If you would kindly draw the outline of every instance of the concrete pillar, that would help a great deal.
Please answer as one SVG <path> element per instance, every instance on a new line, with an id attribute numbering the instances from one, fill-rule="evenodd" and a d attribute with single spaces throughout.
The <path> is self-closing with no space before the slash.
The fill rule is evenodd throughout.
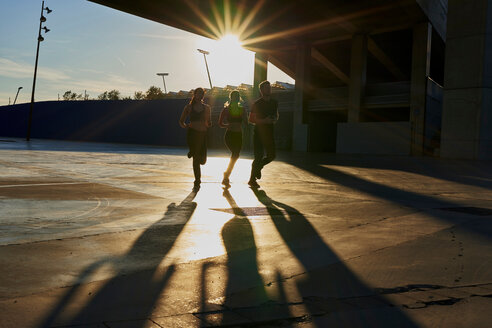
<path id="1" fill-rule="evenodd" d="M 310 85 L 311 50 L 311 45 L 299 45 L 297 48 L 296 59 L 295 90 L 295 94 L 293 118 L 293 133 L 292 148 L 296 151 L 307 151 L 308 143 L 308 128 L 306 124 L 306 117 L 307 113 L 308 97 Z"/>
<path id="2" fill-rule="evenodd" d="M 448 19 L 446 45 L 444 91 L 441 142 L 441 157 L 450 158 L 481 159 L 492 159 L 492 0 L 450 0 L 448 4 Z"/>
<path id="3" fill-rule="evenodd" d="M 410 112 L 411 134 L 411 155 L 422 155 L 424 148 L 425 113 L 427 86 L 427 81 L 430 70 L 431 46 L 432 26 L 427 22 L 415 26 L 413 30 L 412 63 L 410 97 Z"/>
<path id="4" fill-rule="evenodd" d="M 360 114 L 362 102 L 364 98 L 366 83 L 367 59 L 367 55 L 368 49 L 367 45 L 368 41 L 367 35 L 361 34 L 353 35 L 351 53 L 350 76 L 348 102 L 348 122 L 360 122 Z"/>
<path id="5" fill-rule="evenodd" d="M 255 98 L 259 97 L 259 91 L 258 84 L 267 79 L 267 73 L 268 55 L 263 53 L 255 53 L 254 75 L 253 88 L 253 94 Z"/>

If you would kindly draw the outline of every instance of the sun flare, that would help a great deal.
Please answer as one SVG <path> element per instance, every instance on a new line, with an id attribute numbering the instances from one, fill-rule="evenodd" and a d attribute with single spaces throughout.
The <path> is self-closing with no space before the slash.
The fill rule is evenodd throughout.
<path id="1" fill-rule="evenodd" d="M 237 35 L 231 34 L 226 34 L 218 40 L 218 44 L 223 47 L 235 49 L 236 48 L 241 48 L 242 50 L 242 44 Z"/>
<path id="2" fill-rule="evenodd" d="M 197 48 L 208 51 L 207 59 L 210 71 L 210 74 L 213 86 L 218 86 L 223 87 L 227 85 L 238 85 L 242 83 L 251 83 L 253 77 L 254 57 L 254 53 L 245 49 L 241 46 L 241 42 L 238 36 L 233 34 L 226 34 L 217 40 L 203 38 L 196 44 Z M 203 55 L 197 52 L 197 67 L 204 66 L 203 61 Z M 203 73 L 204 81 L 204 87 L 208 84 L 206 80 L 206 75 Z M 248 63 L 249 61 L 250 65 L 238 65 L 238 63 Z"/>

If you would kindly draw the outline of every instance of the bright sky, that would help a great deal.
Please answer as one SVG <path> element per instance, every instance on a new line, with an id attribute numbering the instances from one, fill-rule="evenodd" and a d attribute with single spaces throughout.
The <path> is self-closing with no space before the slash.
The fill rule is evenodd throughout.
<path id="1" fill-rule="evenodd" d="M 137 17 L 84 0 L 46 0 L 44 4 L 54 11 L 45 15 L 50 32 L 42 35 L 46 40 L 41 42 L 36 87 L 36 101 L 55 100 L 67 90 L 83 94 L 85 89 L 92 99 L 104 91 L 116 89 L 124 96 L 133 96 L 135 91 L 146 91 L 152 84 L 163 89 L 162 77 L 156 76 L 156 72 L 169 72 L 166 81 L 167 91 L 189 90 L 199 86 L 209 87 L 203 55 L 198 52 L 197 48 L 211 51 L 207 58 L 213 86 L 237 85 L 241 83 L 253 84 L 254 53 L 222 44 L 216 41 Z M 3 0 L 0 15 L 0 105 L 6 105 L 14 100 L 18 87 L 23 86 L 16 103 L 30 102 L 41 7 L 41 0 Z M 292 79 L 269 63 L 268 80 L 295 83 Z"/>

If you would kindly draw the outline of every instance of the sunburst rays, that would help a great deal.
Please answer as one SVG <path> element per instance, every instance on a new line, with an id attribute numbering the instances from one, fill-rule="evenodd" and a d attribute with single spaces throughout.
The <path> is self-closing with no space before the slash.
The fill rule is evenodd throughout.
<path id="1" fill-rule="evenodd" d="M 204 36 L 214 39 L 220 39 L 227 35 L 236 35 L 244 47 L 250 49 L 259 49 L 262 43 L 268 42 L 278 39 L 294 39 L 314 31 L 318 31 L 348 21 L 383 12 L 397 5 L 392 3 L 376 7 L 350 12 L 340 15 L 332 15 L 328 13 L 326 18 L 316 20 L 309 24 L 303 24 L 289 28 L 274 28 L 269 28 L 269 25 L 273 24 L 286 13 L 296 11 L 295 7 L 300 5 L 297 1 L 286 1 L 280 6 L 275 6 L 274 10 L 267 8 L 267 0 L 224 0 L 220 1 L 210 0 L 208 2 L 189 0 L 184 0 L 185 5 L 196 15 L 198 21 L 194 22 L 190 21 L 184 22 L 189 28 Z M 268 14 L 264 14 L 261 10 L 268 10 Z"/>
<path id="2" fill-rule="evenodd" d="M 202 9 L 198 7 L 197 2 L 190 0 L 184 0 L 184 2 L 191 11 L 195 14 L 200 22 L 194 23 L 189 21 L 184 23 L 191 29 L 202 35 L 215 39 L 220 39 L 228 35 L 235 35 L 241 42 L 269 22 L 261 22 L 253 26 L 258 13 L 264 6 L 266 0 L 257 0 L 250 10 L 248 10 L 248 1 L 235 1 L 225 0 L 222 2 L 209 0 L 210 12 L 210 16 L 207 16 Z"/>

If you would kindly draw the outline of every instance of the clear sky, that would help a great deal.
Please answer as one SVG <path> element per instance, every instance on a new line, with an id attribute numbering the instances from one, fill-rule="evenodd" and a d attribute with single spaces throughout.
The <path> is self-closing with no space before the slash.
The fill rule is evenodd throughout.
<path id="1" fill-rule="evenodd" d="M 86 91 L 91 99 L 105 91 L 116 89 L 124 96 L 133 96 L 135 91 L 146 91 L 152 84 L 163 89 L 162 77 L 156 76 L 156 72 L 169 72 L 166 82 L 168 91 L 190 90 L 198 86 L 209 87 L 203 55 L 195 49 L 199 48 L 211 51 L 207 58 L 213 86 L 237 85 L 243 83 L 253 84 L 254 53 L 241 49 L 234 50 L 232 46 L 134 16 L 84 0 L 46 0 L 44 4 L 54 11 L 45 15 L 50 32 L 43 34 L 45 41 L 41 42 L 36 87 L 36 101 L 55 100 L 67 90 L 81 94 Z M 0 105 L 5 105 L 14 100 L 18 87 L 23 86 L 16 103 L 30 102 L 41 5 L 39 0 L 3 0 L 0 12 Z M 295 83 L 292 79 L 269 64 L 268 80 Z"/>

